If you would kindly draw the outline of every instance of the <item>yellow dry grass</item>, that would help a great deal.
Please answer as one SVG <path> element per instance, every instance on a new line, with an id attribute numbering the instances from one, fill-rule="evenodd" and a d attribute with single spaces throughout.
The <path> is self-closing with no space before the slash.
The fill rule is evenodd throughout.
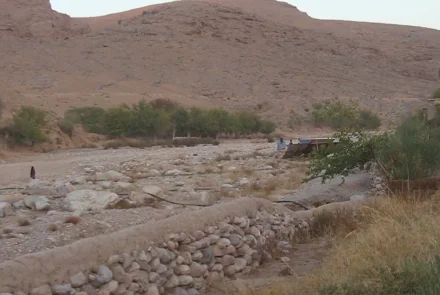
<path id="1" fill-rule="evenodd" d="M 258 290 L 241 290 L 237 294 L 244 295 L 345 294 L 348 286 L 353 290 L 363 290 L 363 294 L 378 294 L 378 290 L 386 290 L 394 286 L 398 286 L 385 294 L 402 294 L 396 292 L 407 279 L 402 279 L 402 272 L 408 276 L 407 262 L 415 262 L 432 263 L 436 255 L 440 255 L 440 193 L 431 199 L 422 201 L 416 200 L 403 200 L 396 197 L 377 200 L 370 202 L 358 210 L 355 215 L 351 214 L 336 214 L 330 215 L 323 213 L 316 217 L 315 224 L 312 229 L 332 243 L 333 247 L 321 268 L 314 273 L 300 280 L 294 277 L 288 282 L 274 284 L 270 287 Z M 417 278 L 417 273 L 410 273 L 408 280 Z M 338 291 L 330 292 L 331 288 L 336 286 Z"/>

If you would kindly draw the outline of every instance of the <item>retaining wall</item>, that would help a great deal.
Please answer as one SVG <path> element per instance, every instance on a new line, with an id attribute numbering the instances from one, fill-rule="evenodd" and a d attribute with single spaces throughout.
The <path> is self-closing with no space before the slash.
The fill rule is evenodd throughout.
<path id="1" fill-rule="evenodd" d="M 40 295 L 72 295 L 101 294 L 130 295 L 143 294 L 147 295 L 172 294 L 178 288 L 188 289 L 191 294 L 196 294 L 208 284 L 226 277 L 233 277 L 237 274 L 249 272 L 253 268 L 257 268 L 264 258 L 271 258 L 267 248 L 270 243 L 277 242 L 281 250 L 301 229 L 306 229 L 316 210 L 293 212 L 283 206 L 259 199 L 244 198 L 223 204 L 122 230 L 114 233 L 81 240 L 66 246 L 23 256 L 0 264 L 0 293 L 6 293 Z M 340 208 L 341 205 L 330 204 L 319 208 L 320 210 Z M 353 206 L 347 202 L 344 206 Z"/>

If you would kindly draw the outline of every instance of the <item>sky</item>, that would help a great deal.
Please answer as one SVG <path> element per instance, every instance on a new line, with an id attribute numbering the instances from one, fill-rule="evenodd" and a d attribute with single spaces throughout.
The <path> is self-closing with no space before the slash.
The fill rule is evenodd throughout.
<path id="1" fill-rule="evenodd" d="M 371 0 L 367 1 L 355 0 L 284 0 L 284 1 L 296 6 L 302 11 L 315 18 L 376 22 L 420 26 L 438 29 L 440 30 L 440 0 Z M 172 2 L 164 0 L 51 0 L 52 8 L 60 12 L 66 13 L 73 17 L 80 17 L 97 16 L 124 11 L 132 9 L 159 3 Z"/>

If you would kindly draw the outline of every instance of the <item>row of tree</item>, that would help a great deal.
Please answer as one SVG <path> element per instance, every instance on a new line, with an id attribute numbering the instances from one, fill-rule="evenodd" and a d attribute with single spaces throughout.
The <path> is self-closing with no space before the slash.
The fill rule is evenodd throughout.
<path id="1" fill-rule="evenodd" d="M 72 130 L 74 124 L 82 124 L 87 131 L 95 133 L 113 136 L 136 137 L 168 137 L 183 136 L 216 137 L 222 134 L 229 135 L 248 135 L 260 133 L 265 134 L 274 133 L 276 125 L 272 122 L 260 119 L 257 115 L 249 112 L 242 112 L 232 113 L 220 108 L 208 109 L 193 108 L 187 109 L 167 99 L 158 99 L 149 103 L 142 101 L 131 106 L 125 104 L 105 110 L 99 107 L 89 107 L 77 108 L 67 111 L 64 118 L 60 123 L 60 127 L 67 132 Z"/>

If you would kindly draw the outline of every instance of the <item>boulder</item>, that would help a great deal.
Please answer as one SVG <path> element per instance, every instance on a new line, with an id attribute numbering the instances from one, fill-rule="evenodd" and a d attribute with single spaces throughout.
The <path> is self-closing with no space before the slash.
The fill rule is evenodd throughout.
<path id="1" fill-rule="evenodd" d="M 164 193 L 162 188 L 153 185 L 149 185 L 142 188 L 142 191 L 146 194 L 151 194 L 155 195 L 159 197 L 162 197 Z"/>
<path id="2" fill-rule="evenodd" d="M 50 182 L 38 180 L 39 179 L 32 179 L 26 187 L 26 193 L 30 195 L 42 195 L 53 196 L 57 194 L 55 189 Z"/>
<path id="3" fill-rule="evenodd" d="M 117 182 L 114 186 L 114 191 L 117 193 L 129 193 L 132 191 L 133 191 L 137 190 L 136 185 L 132 184 L 133 183 L 123 182 Z"/>
<path id="4" fill-rule="evenodd" d="M 85 190 L 80 190 L 69 193 L 66 197 L 66 207 L 71 211 L 76 211 L 78 212 L 89 211 L 107 209 L 113 208 L 121 199 L 117 194 L 110 192 L 103 191 Z"/>
<path id="5" fill-rule="evenodd" d="M 69 193 L 75 190 L 75 187 L 69 182 L 65 183 L 56 183 L 55 187 L 57 195 L 56 193 L 57 198 L 58 197 L 64 197 Z"/>
<path id="6" fill-rule="evenodd" d="M 48 210 L 50 209 L 50 205 L 49 201 L 46 197 L 42 196 L 26 196 L 24 200 L 25 206 L 33 210 L 43 211 L 44 210 Z"/>
<path id="7" fill-rule="evenodd" d="M 127 177 L 121 173 L 118 172 L 113 170 L 109 170 L 111 171 L 104 172 L 102 175 L 102 176 L 104 180 L 116 182 L 126 179 Z"/>

